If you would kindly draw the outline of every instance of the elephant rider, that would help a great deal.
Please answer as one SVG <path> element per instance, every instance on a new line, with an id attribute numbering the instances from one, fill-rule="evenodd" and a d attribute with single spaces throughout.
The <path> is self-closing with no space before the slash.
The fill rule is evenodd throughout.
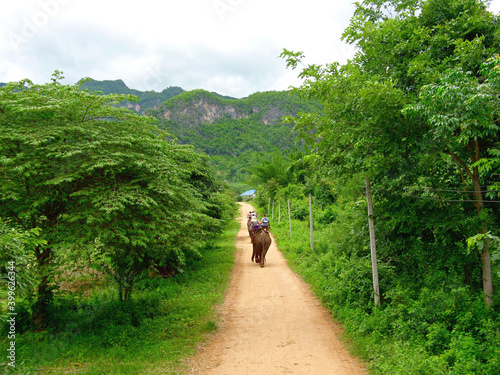
<path id="1" fill-rule="evenodd" d="M 264 213 L 262 219 L 260 223 L 260 227 L 266 230 L 269 230 L 270 228 L 269 218 L 268 218 Z"/>
<path id="2" fill-rule="evenodd" d="M 256 233 L 260 226 L 260 224 L 256 216 L 257 215 L 253 216 L 252 215 L 251 222 L 252 220 L 252 225 L 254 233 Z"/>

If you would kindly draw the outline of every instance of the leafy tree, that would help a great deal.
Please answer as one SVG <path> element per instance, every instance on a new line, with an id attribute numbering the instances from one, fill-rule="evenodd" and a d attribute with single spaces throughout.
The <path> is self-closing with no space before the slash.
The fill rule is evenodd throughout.
<path id="1" fill-rule="evenodd" d="M 43 245 L 44 241 L 39 239 L 39 229 L 35 228 L 28 231 L 22 231 L 12 227 L 6 221 L 0 220 L 0 282 L 7 284 L 13 278 L 9 277 L 10 272 L 15 272 L 17 276 L 13 279 L 16 289 L 16 295 L 20 297 L 31 297 L 32 289 L 36 282 L 35 277 L 30 268 L 33 263 L 33 248 L 39 245 Z"/>
<path id="2" fill-rule="evenodd" d="M 120 95 L 99 95 L 80 90 L 80 85 L 62 85 L 60 72 L 55 72 L 52 84 L 36 85 L 28 80 L 8 84 L 0 89 L 0 173 L 4 176 L 0 191 L 0 217 L 10 219 L 25 230 L 40 228 L 42 243 L 38 244 L 34 251 L 39 275 L 34 320 L 38 327 L 44 326 L 44 315 L 51 300 L 55 273 L 54 258 L 59 251 L 67 251 L 74 244 L 84 244 L 97 238 L 119 284 L 119 299 L 129 299 L 135 276 L 150 266 L 181 266 L 190 254 L 196 254 L 201 241 L 221 219 L 208 210 L 215 205 L 224 206 L 222 197 L 216 194 L 221 189 L 214 184 L 204 157 L 189 147 L 165 140 L 166 134 L 158 131 L 150 117 L 140 116 L 116 104 L 124 100 L 133 101 L 135 97 Z"/>
<path id="3" fill-rule="evenodd" d="M 443 253 L 452 255 L 461 237 L 439 229 L 442 223 L 433 222 L 434 227 L 412 219 L 423 204 L 407 194 L 426 187 L 433 189 L 461 186 L 462 190 L 469 190 L 467 176 L 473 184 L 475 205 L 483 199 L 479 195 L 487 175 L 489 185 L 498 179 L 491 173 L 479 175 L 480 167 L 493 169 L 495 164 L 482 158 L 495 150 L 491 148 L 498 138 L 493 98 L 497 92 L 482 82 L 486 78 L 480 67 L 500 46 L 497 20 L 487 9 L 487 2 L 477 0 L 379 1 L 366 0 L 356 4 L 356 11 L 342 38 L 357 45 L 358 51 L 354 59 L 345 65 L 305 66 L 299 76 L 305 81 L 298 90 L 302 95 L 323 101 L 325 108 L 325 116 L 306 115 L 295 118 L 295 126 L 312 148 L 317 147 L 321 170 L 327 169 L 340 179 L 366 172 L 374 182 L 375 195 L 381 204 L 377 207 L 380 216 L 391 219 L 393 229 L 385 228 L 390 253 L 381 248 L 382 260 L 398 261 L 416 271 L 414 263 L 396 246 L 394 229 L 410 225 L 405 231 L 407 237 L 422 239 L 436 247 L 440 242 Z M 477 207 L 482 224 L 472 218 L 472 210 L 459 203 L 453 207 L 449 204 L 428 204 L 433 216 L 440 217 L 439 209 L 460 215 L 459 227 L 465 235 L 479 228 L 485 232 L 485 212 Z M 290 67 L 296 68 L 304 58 L 303 53 L 284 50 L 282 54 Z M 418 102 L 421 110 L 418 116 L 406 116 L 402 109 Z M 411 259 L 427 260 L 424 248 L 415 248 Z M 491 303 L 491 286 L 484 285 L 485 301 Z M 417 199 L 450 199 L 449 194 L 441 197 L 420 195 Z M 483 256 L 483 269 L 488 279 L 488 256 Z M 419 99 L 421 87 L 426 87 Z M 446 263 L 445 257 L 439 261 Z"/>
<path id="4" fill-rule="evenodd" d="M 480 80 L 471 73 L 459 68 L 448 71 L 439 83 L 425 86 L 420 95 L 420 101 L 407 109 L 408 112 L 419 113 L 431 124 L 427 134 L 442 152 L 451 156 L 459 171 L 464 186 L 472 186 L 471 190 L 472 202 L 477 210 L 481 222 L 479 230 L 482 235 L 488 234 L 488 218 L 485 210 L 484 195 L 486 176 L 481 174 L 479 168 L 480 163 L 486 163 L 488 148 L 492 146 L 492 142 L 498 138 L 500 128 L 497 123 L 500 113 L 498 103 L 499 88 L 498 84 L 498 73 L 495 69 L 500 59 L 496 58 L 487 63 L 482 71 L 484 75 Z M 481 255 L 483 271 L 483 287 L 487 303 L 491 306 L 493 290 L 489 244 L 487 240 L 481 251 Z"/>
<path id="5" fill-rule="evenodd" d="M 498 48 L 499 39 L 497 22 L 494 15 L 487 11 L 487 1 L 479 0 L 429 0 L 425 1 L 411 0 L 365 0 L 357 5 L 355 13 L 343 34 L 343 39 L 357 46 L 358 52 L 354 59 L 355 63 L 370 75 L 393 80 L 399 88 L 417 94 L 421 85 L 436 81 L 446 69 L 459 65 L 468 69 L 479 69 L 481 62 L 492 56 Z"/>
<path id="6" fill-rule="evenodd" d="M 274 198 L 276 193 L 276 186 L 285 186 L 288 180 L 287 175 L 287 169 L 289 164 L 285 159 L 283 155 L 279 150 L 275 150 L 274 152 L 269 158 L 265 158 L 256 163 L 252 170 L 254 182 L 257 184 L 263 184 L 267 186 L 271 192 L 271 198 Z"/>

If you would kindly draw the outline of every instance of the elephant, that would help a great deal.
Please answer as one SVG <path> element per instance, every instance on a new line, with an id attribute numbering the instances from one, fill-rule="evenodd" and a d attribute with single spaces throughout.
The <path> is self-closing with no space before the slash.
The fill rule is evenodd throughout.
<path id="1" fill-rule="evenodd" d="M 251 220 L 248 220 L 247 223 L 247 227 L 249 234 L 250 237 L 253 242 L 253 236 L 254 234 L 253 229 L 253 225 Z"/>
<path id="2" fill-rule="evenodd" d="M 266 230 L 262 230 L 255 234 L 253 241 L 253 252 L 251 260 L 257 262 L 255 263 L 260 263 L 260 267 L 264 267 L 265 259 L 267 253 L 272 241 L 269 232 Z"/>

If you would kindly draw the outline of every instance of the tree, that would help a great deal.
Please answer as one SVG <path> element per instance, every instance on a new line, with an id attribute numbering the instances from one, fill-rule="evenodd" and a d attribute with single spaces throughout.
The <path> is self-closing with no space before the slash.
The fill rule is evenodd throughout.
<path id="1" fill-rule="evenodd" d="M 303 95 L 320 100 L 325 104 L 325 116 L 306 115 L 296 119 L 296 127 L 320 157 L 321 164 L 340 179 L 360 173 L 367 173 L 374 184 L 374 190 L 380 201 L 379 214 L 390 218 L 394 228 L 408 226 L 405 222 L 411 223 L 415 236 L 448 245 L 456 240 L 446 239 L 442 232 L 404 216 L 389 210 L 410 205 L 421 207 L 420 203 L 400 193 L 401 189 L 427 187 L 435 189 L 452 184 L 462 186 L 467 191 L 465 175 L 473 182 L 474 204 L 481 206 L 483 198 L 478 193 L 482 190 L 480 168 L 496 168 L 496 164 L 482 159 L 492 148 L 498 136 L 492 109 L 496 88 L 489 95 L 483 90 L 493 90 L 485 84 L 481 66 L 500 46 L 497 20 L 487 9 L 487 1 L 471 0 L 386 1 L 366 0 L 357 4 L 355 14 L 343 35 L 344 40 L 357 45 L 358 51 L 355 57 L 345 65 L 332 64 L 322 67 L 302 64 L 304 57 L 301 52 L 284 51 L 282 55 L 290 67 L 305 66 L 299 76 L 305 80 L 298 90 Z M 468 209 L 445 206 L 451 212 L 460 213 L 464 231 L 473 230 Z M 417 102 L 421 105 L 420 116 L 405 116 L 403 109 Z M 484 285 L 485 301 L 491 303 L 491 288 Z M 488 258 L 483 248 L 483 269 L 488 275 Z M 486 229 L 483 209 L 476 207 L 483 221 L 481 232 Z M 408 258 L 408 254 L 392 254 L 391 260 Z M 498 180 L 490 173 L 490 184 Z M 436 218 L 441 215 L 437 210 L 443 207 L 435 207 Z M 426 87 L 422 95 L 418 97 L 422 87 Z M 459 128 L 465 120 L 466 128 Z M 416 215 L 410 208 L 408 214 Z M 459 72 L 465 72 L 459 80 Z"/>
<path id="2" fill-rule="evenodd" d="M 9 84 L 0 89 L 0 172 L 4 178 L 0 190 L 0 217 L 9 219 L 26 230 L 40 228 L 45 245 L 39 244 L 35 250 L 39 281 L 33 319 L 38 326 L 43 328 L 45 313 L 52 297 L 54 271 L 53 260 L 58 251 L 76 243 L 85 245 L 89 241 L 99 240 L 103 253 L 110 260 L 111 271 L 119 283 L 119 295 L 122 300 L 129 298 L 135 276 L 150 266 L 169 264 L 176 267 L 184 263 L 189 253 L 196 253 L 202 238 L 209 235 L 208 228 L 221 219 L 209 216 L 208 205 L 222 204 L 221 198 L 216 195 L 219 187 L 213 187 L 207 192 L 201 191 L 213 178 L 208 172 L 203 156 L 189 147 L 165 140 L 166 134 L 158 130 L 150 117 L 140 116 L 116 104 L 124 100 L 132 101 L 138 98 L 125 95 L 100 95 L 80 90 L 80 85 L 62 85 L 60 72 L 55 72 L 52 84 L 36 85 L 27 80 Z M 205 194 L 210 194 L 210 203 L 203 200 Z M 205 183 L 200 185 L 198 176 L 203 176 Z"/>
<path id="3" fill-rule="evenodd" d="M 465 71 L 461 68 L 449 70 L 439 83 L 424 86 L 420 95 L 420 101 L 405 109 L 407 113 L 419 114 L 426 119 L 431 126 L 427 135 L 432 138 L 442 152 L 451 156 L 459 171 L 464 186 L 472 186 L 469 192 L 480 219 L 479 232 L 483 235 L 488 234 L 488 216 L 485 208 L 484 197 L 486 176 L 480 173 L 480 164 L 488 163 L 487 151 L 498 138 L 500 129 L 498 123 L 500 108 L 498 101 L 498 96 L 500 92 L 498 84 L 499 75 L 496 68 L 500 60 L 497 56 L 484 65 L 483 76 L 479 79 L 469 71 Z M 481 250 L 483 285 L 486 303 L 492 305 L 493 286 L 489 246 L 489 241 L 485 239 L 485 244 Z"/>
<path id="4" fill-rule="evenodd" d="M 284 186 L 288 183 L 287 174 L 287 169 L 289 165 L 281 151 L 275 149 L 273 153 L 266 159 L 263 159 L 252 168 L 253 176 L 253 182 L 257 184 L 263 184 L 267 190 L 269 190 L 271 199 L 275 197 L 276 191 L 280 186 Z"/>

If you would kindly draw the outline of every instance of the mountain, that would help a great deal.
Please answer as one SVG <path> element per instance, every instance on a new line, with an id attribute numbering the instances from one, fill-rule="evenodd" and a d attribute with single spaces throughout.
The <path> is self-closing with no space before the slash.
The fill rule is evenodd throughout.
<path id="1" fill-rule="evenodd" d="M 140 103 L 128 102 L 122 104 L 139 113 L 143 113 L 148 109 L 156 107 L 165 101 L 186 91 L 180 87 L 174 86 L 169 87 L 160 92 L 150 91 L 141 91 L 134 89 L 130 89 L 121 79 L 115 80 L 95 80 L 90 78 L 82 85 L 82 89 L 87 89 L 94 92 L 99 91 L 105 94 L 120 94 L 133 95 L 139 97 Z M 211 93 L 223 99 L 235 99 L 231 97 L 220 95 L 216 93 Z"/>
<path id="2" fill-rule="evenodd" d="M 82 89 L 87 89 L 90 91 L 100 91 L 104 94 L 122 94 L 133 95 L 139 97 L 140 103 L 128 102 L 122 104 L 138 113 L 144 113 L 145 110 L 156 107 L 165 101 L 184 92 L 182 88 L 174 86 L 167 88 L 160 92 L 150 91 L 141 91 L 129 88 L 121 79 L 117 80 L 102 80 L 102 81 L 90 79 L 82 85 Z"/>
<path id="3" fill-rule="evenodd" d="M 130 89 L 122 80 L 108 80 L 100 81 L 91 79 L 82 85 L 82 88 L 107 94 L 113 93 L 134 95 L 140 98 L 140 103 L 126 102 L 121 104 L 139 113 L 156 117 L 159 127 L 166 130 L 181 143 L 193 145 L 197 150 L 207 153 L 222 179 L 234 182 L 245 181 L 252 173 L 252 167 L 269 158 L 275 152 L 287 152 L 296 146 L 296 136 L 291 125 L 283 123 L 282 118 L 289 115 L 293 116 L 300 112 L 321 112 L 321 105 L 315 102 L 302 100 L 297 94 L 289 91 L 279 91 L 257 92 L 245 98 L 238 99 L 203 90 L 186 91 L 179 87 L 169 87 L 160 92 Z"/>
<path id="4" fill-rule="evenodd" d="M 181 143 L 192 145 L 211 156 L 221 178 L 231 181 L 244 181 L 251 173 L 251 169 L 258 163 L 268 158 L 275 150 L 286 151 L 295 147 L 296 138 L 291 125 L 283 123 L 282 118 L 289 115 L 295 115 L 300 112 L 320 112 L 322 107 L 317 103 L 301 100 L 298 95 L 289 91 L 279 91 L 259 92 L 242 99 L 226 99 L 216 94 L 203 90 L 195 90 L 182 93 L 162 103 L 157 107 L 146 111 L 146 113 L 158 119 L 159 127 L 168 131 Z"/>

